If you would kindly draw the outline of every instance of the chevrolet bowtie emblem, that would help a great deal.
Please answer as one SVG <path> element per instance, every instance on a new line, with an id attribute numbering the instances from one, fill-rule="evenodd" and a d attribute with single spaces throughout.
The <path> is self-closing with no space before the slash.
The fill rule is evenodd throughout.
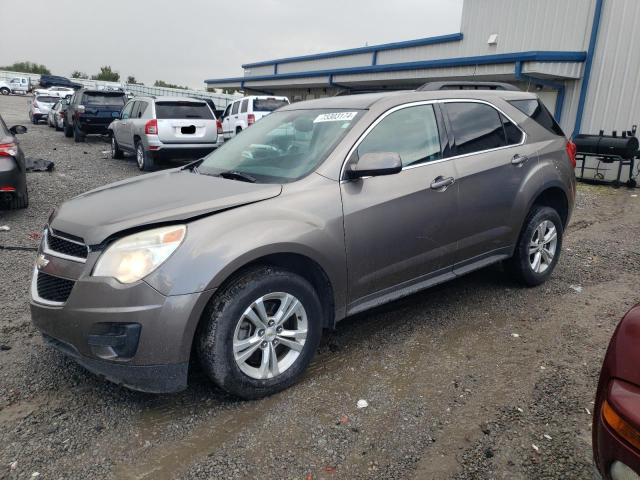
<path id="1" fill-rule="evenodd" d="M 45 267 L 49 264 L 49 260 L 42 254 L 39 254 L 36 260 L 36 266 L 39 270 Z"/>

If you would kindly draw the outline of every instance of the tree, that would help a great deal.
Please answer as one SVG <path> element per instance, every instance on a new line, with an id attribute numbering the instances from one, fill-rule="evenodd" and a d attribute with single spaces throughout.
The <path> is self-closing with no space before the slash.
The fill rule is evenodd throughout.
<path id="1" fill-rule="evenodd" d="M 228 94 L 232 95 L 235 94 L 239 92 L 239 90 L 234 88 L 221 88 L 222 92 L 220 92 L 224 94 Z"/>
<path id="2" fill-rule="evenodd" d="M 104 66 L 100 68 L 100 73 L 91 77 L 94 80 L 100 80 L 107 81 L 118 82 L 120 78 L 119 72 L 114 72 L 110 66 Z"/>
<path id="3" fill-rule="evenodd" d="M 51 74 L 50 70 L 44 65 L 26 61 L 20 62 L 15 62 L 11 65 L 0 67 L 0 69 L 5 70 L 14 71 L 23 73 L 44 74 Z"/>
<path id="4" fill-rule="evenodd" d="M 86 73 L 76 70 L 71 73 L 71 78 L 86 79 L 90 78 L 89 77 Z"/>
<path id="5" fill-rule="evenodd" d="M 130 74 L 127 78 L 126 83 L 131 84 L 136 84 L 143 85 L 143 83 L 136 80 L 135 76 L 131 75 Z"/>
<path id="6" fill-rule="evenodd" d="M 154 86 L 159 87 L 171 88 L 184 89 L 189 89 L 188 87 L 184 86 L 177 85 L 165 82 L 165 81 L 160 80 L 156 80 L 154 84 Z"/>

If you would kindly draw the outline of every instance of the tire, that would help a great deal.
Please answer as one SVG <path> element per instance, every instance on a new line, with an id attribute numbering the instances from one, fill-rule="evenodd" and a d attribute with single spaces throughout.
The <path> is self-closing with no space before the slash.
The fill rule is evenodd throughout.
<path id="1" fill-rule="evenodd" d="M 21 196 L 14 196 L 8 203 L 8 207 L 10 210 L 21 209 L 27 208 L 29 204 L 28 192 L 26 188 Z"/>
<path id="2" fill-rule="evenodd" d="M 38 123 L 38 119 L 33 115 L 30 116 L 31 122 L 32 124 L 37 125 Z"/>
<path id="3" fill-rule="evenodd" d="M 557 264 L 561 252 L 563 236 L 563 226 L 559 215 L 555 209 L 544 206 L 534 206 L 526 219 L 513 255 L 505 264 L 507 271 L 519 282 L 527 286 L 536 286 L 542 284 L 549 278 Z M 537 241 L 543 229 L 545 233 L 541 242 Z M 555 227 L 555 237 L 551 233 L 551 226 Z M 553 253 L 549 262 L 549 252 Z M 536 270 L 536 258 L 538 266 Z M 533 248 L 537 250 L 532 253 Z M 548 242 L 544 241 L 548 237 Z M 555 245 L 553 246 L 554 237 Z M 539 227 L 541 231 L 537 231 Z"/>
<path id="4" fill-rule="evenodd" d="M 73 128 L 64 123 L 63 126 L 64 133 L 65 137 L 69 138 L 73 137 Z"/>
<path id="5" fill-rule="evenodd" d="M 8 88 L 4 87 L 2 88 L 0 88 L 0 94 L 5 95 L 9 95 L 11 92 Z"/>
<path id="6" fill-rule="evenodd" d="M 270 267 L 258 267 L 237 277 L 211 299 L 204 313 L 196 339 L 196 351 L 202 368 L 212 381 L 226 391 L 243 399 L 255 399 L 270 395 L 287 388 L 296 382 L 309 364 L 319 345 L 322 329 L 322 308 L 317 294 L 309 282 L 292 272 Z M 303 339 L 295 340 L 298 345 L 295 350 L 286 345 L 292 342 L 286 338 L 298 338 L 290 335 L 278 336 L 277 324 L 259 330 L 255 324 L 246 320 L 245 311 L 258 312 L 251 307 L 257 300 L 269 295 L 289 294 L 298 300 L 302 308 L 286 317 L 283 328 L 287 331 L 307 329 L 303 344 L 298 343 Z M 237 361 L 234 352 L 234 341 L 243 342 L 236 337 L 243 333 L 257 341 L 245 350 L 240 350 L 240 355 L 245 353 L 249 355 L 244 361 Z M 267 360 L 268 369 L 261 370 L 266 355 L 270 359 L 271 351 L 282 358 L 275 357 L 280 373 L 274 373 L 271 362 Z M 264 304 L 271 313 L 282 305 L 280 301 L 266 300 Z M 242 329 L 247 326 L 254 327 L 253 332 L 247 332 Z M 261 372 L 266 372 L 266 376 L 260 376 Z M 301 327 L 301 318 L 305 319 Z M 253 374 L 246 371 L 253 370 Z"/>
<path id="7" fill-rule="evenodd" d="M 138 140 L 135 144 L 136 150 L 136 159 L 139 170 L 149 172 L 155 170 L 155 165 L 153 159 L 149 153 L 145 151 L 144 146 L 141 141 Z"/>
<path id="8" fill-rule="evenodd" d="M 56 132 L 57 131 L 62 131 L 63 129 L 58 126 L 57 121 L 56 122 L 54 126 Z"/>
<path id="9" fill-rule="evenodd" d="M 119 147 L 116 139 L 112 131 L 111 133 L 111 158 L 114 159 L 122 159 L 123 157 L 123 153 L 121 149 Z"/>
<path id="10" fill-rule="evenodd" d="M 85 141 L 85 135 L 81 132 L 76 124 L 74 124 L 73 127 L 73 134 L 74 140 L 76 143 L 80 143 Z"/>
<path id="11" fill-rule="evenodd" d="M 235 133 L 235 135 L 237 135 L 242 132 L 242 128 L 241 127 L 237 127 Z"/>

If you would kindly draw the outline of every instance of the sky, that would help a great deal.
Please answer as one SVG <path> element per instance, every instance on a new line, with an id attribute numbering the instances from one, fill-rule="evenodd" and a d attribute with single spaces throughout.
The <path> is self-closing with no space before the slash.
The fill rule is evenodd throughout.
<path id="1" fill-rule="evenodd" d="M 213 0 L 81 0 L 30 0 L 23 14 L 9 13 L 15 20 L 3 23 L 2 39 L 17 39 L 0 50 L 0 65 L 8 65 L 18 61 L 29 61 L 45 64 L 54 74 L 69 76 L 75 69 L 91 75 L 97 73 L 102 65 L 109 65 L 125 79 L 130 75 L 147 84 L 153 84 L 155 79 L 203 90 L 205 79 L 243 75 L 241 64 L 272 59 L 459 32 L 463 0 L 324 0 L 320 1 L 288 0 L 217 1 Z M 32 34 L 34 26 L 38 26 L 39 34 Z"/>

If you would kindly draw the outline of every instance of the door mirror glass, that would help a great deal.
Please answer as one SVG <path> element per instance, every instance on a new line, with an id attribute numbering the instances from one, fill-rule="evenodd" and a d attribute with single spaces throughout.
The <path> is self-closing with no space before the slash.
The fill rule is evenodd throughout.
<path id="1" fill-rule="evenodd" d="M 347 177 L 352 179 L 370 176 L 376 176 L 389 175 L 399 173 L 402 169 L 402 162 L 399 154 L 395 152 L 374 152 L 362 154 L 356 162 L 351 163 L 347 171 Z"/>
<path id="2" fill-rule="evenodd" d="M 16 125 L 14 126 L 13 126 L 9 129 L 11 133 L 15 135 L 18 134 L 23 134 L 27 132 L 27 128 L 25 126 L 21 125 Z"/>

